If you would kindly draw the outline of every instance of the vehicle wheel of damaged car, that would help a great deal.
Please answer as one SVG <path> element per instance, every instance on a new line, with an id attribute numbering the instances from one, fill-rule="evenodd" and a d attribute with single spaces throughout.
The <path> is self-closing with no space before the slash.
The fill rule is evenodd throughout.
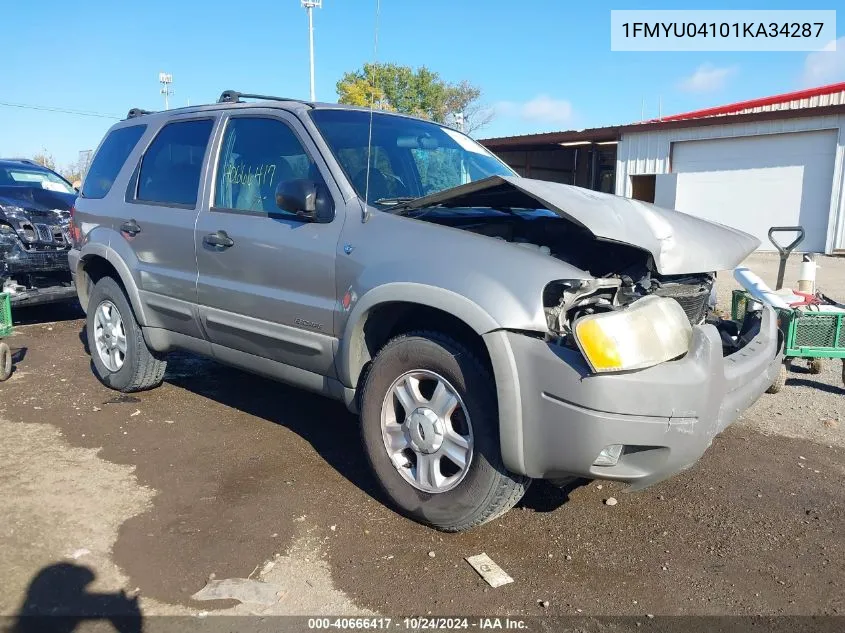
<path id="1" fill-rule="evenodd" d="M 89 301 L 86 327 L 92 359 L 97 377 L 108 387 L 124 392 L 142 391 L 159 385 L 163 378 L 166 366 L 166 357 L 147 348 L 140 326 L 136 322 L 134 314 L 121 286 L 112 277 L 103 277 L 95 285 Z"/>
<path id="2" fill-rule="evenodd" d="M 0 342 L 0 381 L 5 381 L 11 376 L 13 368 L 13 361 L 10 347 L 4 342 Z"/>
<path id="3" fill-rule="evenodd" d="M 394 338 L 377 355 L 367 376 L 362 397 L 361 419 L 363 443 L 371 464 L 385 493 L 401 512 L 413 519 L 445 531 L 456 532 L 480 525 L 505 513 L 523 496 L 531 480 L 511 473 L 503 467 L 499 445 L 497 401 L 493 379 L 477 357 L 451 338 L 432 332 L 416 332 Z"/>
<path id="4" fill-rule="evenodd" d="M 788 373 L 788 363 L 784 362 L 780 367 L 776 378 L 766 391 L 766 393 L 775 394 L 781 391 L 785 385 Z"/>

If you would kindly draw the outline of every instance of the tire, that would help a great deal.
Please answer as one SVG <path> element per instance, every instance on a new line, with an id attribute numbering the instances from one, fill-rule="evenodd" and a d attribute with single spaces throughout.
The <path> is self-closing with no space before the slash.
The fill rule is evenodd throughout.
<path id="1" fill-rule="evenodd" d="M 785 385 L 787 378 L 788 369 L 787 367 L 787 363 L 783 362 L 780 367 L 778 374 L 774 382 L 769 387 L 766 391 L 766 393 L 773 394 L 780 392 Z"/>
<path id="2" fill-rule="evenodd" d="M 823 359 L 819 358 L 814 358 L 809 360 L 808 365 L 810 375 L 811 374 L 817 375 L 822 373 L 823 369 Z"/>
<path id="3" fill-rule="evenodd" d="M 95 285 L 90 297 L 86 323 L 88 342 L 95 374 L 104 385 L 124 393 L 148 390 L 161 384 L 166 368 L 166 356 L 151 350 L 146 346 L 141 329 L 136 320 L 132 309 L 122 287 L 112 277 L 103 277 Z M 99 335 L 97 321 L 101 306 L 111 311 L 116 309 L 124 334 L 125 350 L 122 361 L 119 365 L 107 366 L 97 341 Z"/>
<path id="4" fill-rule="evenodd" d="M 361 428 L 363 444 L 371 466 L 385 494 L 400 513 L 416 521 L 446 532 L 458 532 L 478 526 L 505 513 L 522 498 L 531 479 L 508 472 L 502 464 L 498 429 L 499 421 L 494 380 L 482 362 L 459 342 L 439 333 L 418 331 L 396 337 L 387 343 L 372 363 L 364 384 L 361 402 Z M 468 436 L 471 456 L 452 478 L 458 479 L 450 488 L 437 492 L 429 492 L 410 482 L 408 478 L 415 468 L 400 468 L 388 452 L 386 436 L 382 431 L 383 407 L 391 406 L 396 423 L 403 419 L 402 429 L 410 429 L 404 417 L 405 408 L 398 404 L 393 389 L 406 375 L 433 374 L 452 389 L 460 403 L 448 417 L 450 430 L 459 424 Z M 439 457 L 437 469 L 443 475 L 443 463 Z M 429 481 L 436 480 L 437 476 L 428 476 Z M 411 456 L 415 465 L 417 453 Z"/>
<path id="5" fill-rule="evenodd" d="M 10 348 L 6 342 L 0 342 L 0 381 L 6 381 L 11 376 L 13 368 L 12 354 Z"/>

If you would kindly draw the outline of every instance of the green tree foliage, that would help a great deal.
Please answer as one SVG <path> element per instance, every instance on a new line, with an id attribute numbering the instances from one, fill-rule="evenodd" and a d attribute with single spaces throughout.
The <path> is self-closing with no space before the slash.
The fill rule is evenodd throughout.
<path id="1" fill-rule="evenodd" d="M 376 108 L 404 113 L 446 124 L 456 113 L 462 112 L 464 116 L 464 129 L 468 132 L 475 131 L 492 121 L 492 111 L 481 104 L 481 90 L 466 80 L 453 84 L 446 82 L 438 74 L 424 66 L 416 69 L 391 63 L 367 63 L 360 69 L 345 73 L 337 83 L 338 103 L 368 107 L 372 102 Z"/>

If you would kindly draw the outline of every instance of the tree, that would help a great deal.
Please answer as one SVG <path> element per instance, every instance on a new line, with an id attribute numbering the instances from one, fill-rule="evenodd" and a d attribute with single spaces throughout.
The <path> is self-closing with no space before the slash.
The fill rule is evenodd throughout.
<path id="1" fill-rule="evenodd" d="M 67 180 L 72 183 L 81 182 L 88 170 L 91 160 L 91 151 L 81 151 L 79 155 L 78 159 L 59 170 L 59 173 Z"/>
<path id="2" fill-rule="evenodd" d="M 34 156 L 33 157 L 33 161 L 50 169 L 56 171 L 56 164 L 55 160 L 53 156 L 47 152 L 46 148 L 42 148 L 42 151 Z"/>
<path id="3" fill-rule="evenodd" d="M 368 107 L 372 104 L 380 109 L 400 112 L 446 124 L 456 113 L 464 112 L 464 131 L 473 132 L 493 120 L 493 111 L 481 106 L 481 90 L 466 80 L 453 84 L 444 81 L 438 74 L 424 66 L 416 69 L 391 63 L 366 63 L 361 69 L 345 73 L 337 83 L 338 103 Z"/>
<path id="4" fill-rule="evenodd" d="M 463 129 L 468 135 L 488 125 L 494 119 L 494 110 L 481 103 L 481 90 L 464 79 L 462 81 L 449 87 L 447 95 L 446 108 L 451 113 L 463 113 L 464 123 Z"/>

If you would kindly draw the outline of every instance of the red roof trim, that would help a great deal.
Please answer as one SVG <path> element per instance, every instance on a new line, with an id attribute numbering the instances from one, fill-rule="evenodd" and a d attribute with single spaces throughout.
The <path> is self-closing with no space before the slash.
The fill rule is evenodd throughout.
<path id="1" fill-rule="evenodd" d="M 659 119 L 653 119 L 648 123 L 662 121 L 675 121 L 708 117 L 735 113 L 743 110 L 768 106 L 776 104 L 815 97 L 845 91 L 845 82 L 761 98 L 685 113 L 663 117 Z"/>

